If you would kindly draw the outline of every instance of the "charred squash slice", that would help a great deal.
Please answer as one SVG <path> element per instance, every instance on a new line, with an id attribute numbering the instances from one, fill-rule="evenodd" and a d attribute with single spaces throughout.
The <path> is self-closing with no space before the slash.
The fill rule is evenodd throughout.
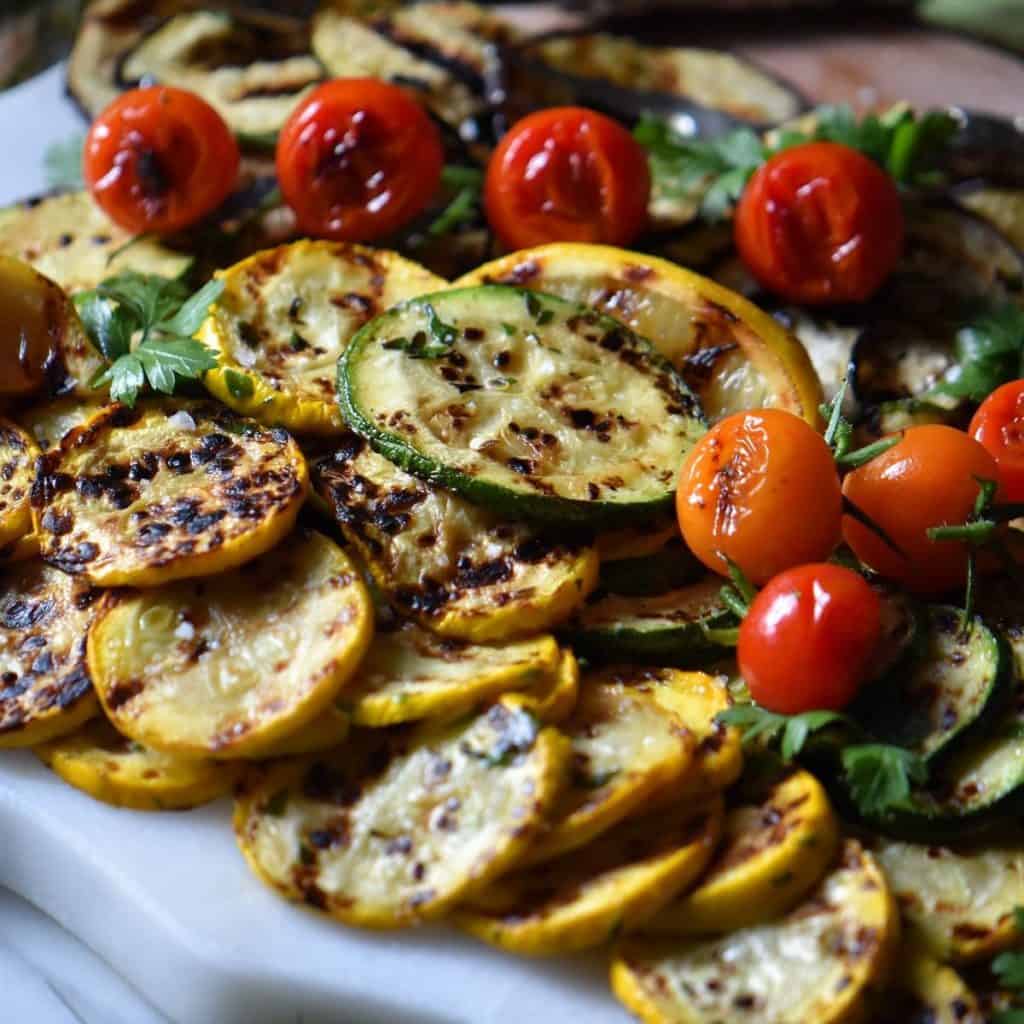
<path id="1" fill-rule="evenodd" d="M 217 274 L 226 287 L 200 333 L 201 339 L 219 353 L 220 365 L 203 379 L 210 392 L 230 407 L 267 424 L 282 426 L 297 433 L 328 435 L 344 431 L 335 396 L 336 362 L 354 335 L 364 324 L 397 302 L 444 287 L 444 281 L 422 267 L 393 253 L 327 241 L 301 241 L 256 254 Z"/>
<path id="2" fill-rule="evenodd" d="M 266 883 L 287 898 L 315 908 L 354 926 L 395 929 L 440 917 L 514 865 L 532 840 L 557 795 L 567 765 L 568 747 L 554 729 L 540 727 L 524 710 L 499 703 L 477 717 L 416 732 L 404 730 L 361 730 L 353 733 L 345 747 L 336 755 L 283 764 L 254 777 L 236 802 L 235 833 L 250 867 Z"/>
<path id="3" fill-rule="evenodd" d="M 805 902 L 779 921 L 740 930 L 710 941 L 626 939 L 619 947 L 611 968 L 612 987 L 619 999 L 646 1024 L 809 1024 L 850 1024 L 866 1020 L 874 990 L 880 986 L 896 952 L 900 920 L 878 864 L 854 842 L 845 843 L 839 863 Z"/>
<path id="4" fill-rule="evenodd" d="M 143 810 L 179 810 L 198 806 L 228 794 L 240 777 L 240 767 L 210 760 L 188 759 L 154 751 L 124 737 L 101 714 L 73 734 L 56 739 L 35 748 L 35 752 L 61 779 L 97 800 L 114 806 Z"/>
<path id="5" fill-rule="evenodd" d="M 314 490 L 326 502 L 346 537 L 362 557 L 387 600 L 401 612 L 410 615 L 440 635 L 480 642 L 491 642 L 542 631 L 560 623 L 580 607 L 597 582 L 598 560 L 594 549 L 583 541 L 546 533 L 473 504 L 458 495 L 407 474 L 375 451 L 360 437 L 348 433 L 331 456 L 315 462 L 313 473 Z"/>
<path id="6" fill-rule="evenodd" d="M 100 403 L 72 397 L 64 397 L 33 405 L 19 412 L 17 416 L 18 422 L 33 438 L 39 449 L 44 452 L 58 447 L 65 436 L 73 429 L 85 423 L 105 407 Z"/>
<path id="7" fill-rule="evenodd" d="M 197 582 L 185 581 L 157 590 L 111 593 L 89 637 L 89 667 L 108 716 L 120 732 L 154 749 L 183 756 L 229 758 L 261 755 L 327 710 L 369 646 L 373 619 L 371 601 L 354 565 L 341 549 L 321 535 L 299 531 L 266 555 L 233 572 Z"/>
<path id="8" fill-rule="evenodd" d="M 35 475 L 35 461 L 38 454 L 38 449 L 31 437 L 15 423 L 0 417 L 0 547 L 10 546 L 32 530 L 30 495 Z"/>
<path id="9" fill-rule="evenodd" d="M 0 588 L 0 747 L 29 747 L 75 730 L 98 711 L 98 706 L 86 662 L 86 635 L 93 621 L 101 593 L 84 582 L 34 560 L 17 565 L 4 573 Z"/>
<path id="10" fill-rule="evenodd" d="M 283 430 L 262 428 L 213 403 L 142 403 L 133 410 L 113 405 L 63 438 L 59 448 L 42 456 L 31 500 L 44 559 L 68 573 L 81 574 L 100 585 L 154 586 L 176 579 L 214 574 L 233 568 L 269 549 L 290 531 L 305 497 L 309 481 L 305 461 L 293 439 Z"/>

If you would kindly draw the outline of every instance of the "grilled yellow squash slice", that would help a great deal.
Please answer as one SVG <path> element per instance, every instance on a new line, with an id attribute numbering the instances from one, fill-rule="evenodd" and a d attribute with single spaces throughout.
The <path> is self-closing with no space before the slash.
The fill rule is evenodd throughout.
<path id="1" fill-rule="evenodd" d="M 780 921 L 734 932 L 714 940 L 658 939 L 627 939 L 619 946 L 611 970 L 611 984 L 618 998 L 646 1024 L 858 1024 L 866 1019 L 870 1000 L 892 962 L 898 940 L 899 917 L 878 864 L 854 842 L 847 841 L 838 864 L 806 901 Z"/>
<path id="2" fill-rule="evenodd" d="M 579 691 L 580 671 L 578 662 L 573 652 L 565 648 L 561 653 L 558 670 L 552 679 L 523 695 L 523 699 L 528 702 L 528 706 L 540 721 L 550 724 L 560 724 L 571 715 L 578 701 Z"/>
<path id="3" fill-rule="evenodd" d="M 581 681 L 578 700 L 571 716 L 560 725 L 572 743 L 573 767 L 571 778 L 556 807 L 552 826 L 529 853 L 528 862 L 540 863 L 579 847 L 626 818 L 636 814 L 653 794 L 682 782 L 693 767 L 696 739 L 664 698 L 671 686 L 644 686 L 643 669 L 625 669 L 586 674 Z"/>
<path id="4" fill-rule="evenodd" d="M 159 274 L 173 278 L 183 275 L 194 261 L 191 255 L 174 251 L 149 236 L 135 237 L 109 220 L 85 190 L 47 196 L 0 210 L 0 253 L 26 262 L 69 293 L 94 288 L 105 279 L 127 270 Z M 89 378 L 81 377 L 81 384 L 87 384 Z M 102 364 L 94 353 L 97 368 Z"/>
<path id="5" fill-rule="evenodd" d="M 367 322 L 396 302 L 445 287 L 445 282 L 426 269 L 394 253 L 326 241 L 301 241 L 256 254 L 216 275 L 225 283 L 224 291 L 200 332 L 200 338 L 219 353 L 220 367 L 204 376 L 206 387 L 225 404 L 264 423 L 282 426 L 297 433 L 338 434 L 345 428 L 335 399 L 336 363 L 351 338 Z"/>
<path id="6" fill-rule="evenodd" d="M 35 522 L 44 559 L 68 573 L 83 574 L 96 584 L 116 586 L 155 586 L 176 579 L 208 575 L 231 569 L 269 549 L 290 531 L 306 495 L 308 479 L 305 461 L 294 441 L 283 430 L 263 428 L 207 401 L 175 405 L 154 401 L 131 409 L 113 405 L 64 437 L 59 448 L 42 456 L 32 497 Z"/>
<path id="7" fill-rule="evenodd" d="M 109 595 L 88 639 L 89 668 L 107 715 L 120 732 L 154 749 L 185 756 L 229 758 L 261 755 L 328 708 L 365 653 L 372 634 L 372 607 L 365 587 L 347 554 L 322 535 L 298 531 L 268 554 L 235 571 L 208 580 L 184 581 L 158 590 L 121 592 Z"/>
<path id="8" fill-rule="evenodd" d="M 1024 905 L 1024 843 L 1019 836 L 973 848 L 956 850 L 936 845 L 919 845 L 878 838 L 872 845 L 906 921 L 926 949 L 939 960 L 971 961 L 993 955 L 1020 940 L 1014 924 L 1014 907 Z"/>
<path id="9" fill-rule="evenodd" d="M 0 748 L 30 746 L 73 731 L 97 712 L 98 706 L 86 663 L 86 635 L 94 618 L 100 593 L 84 582 L 34 560 L 9 568 L 0 580 Z"/>
<path id="10" fill-rule="evenodd" d="M 104 408 L 101 403 L 72 396 L 60 398 L 34 405 L 19 412 L 16 417 L 19 424 L 32 436 L 37 446 L 44 452 L 56 448 L 67 434 L 74 428 L 82 425 Z"/>
<path id="11" fill-rule="evenodd" d="M 762 805 L 742 805 L 731 810 L 726 818 L 724 843 L 698 887 L 680 899 L 669 904 L 648 923 L 646 930 L 657 933 L 708 934 L 729 932 L 764 922 L 789 911 L 822 877 L 834 859 L 839 840 L 839 826 L 823 787 L 810 773 L 800 770 L 776 784 Z"/>
<path id="12" fill-rule="evenodd" d="M 410 622 L 378 631 L 363 662 L 337 700 L 344 711 L 352 716 L 353 724 L 380 727 L 427 718 L 450 717 L 509 691 L 530 690 L 554 678 L 559 667 L 559 647 L 551 635 L 497 645 L 483 646 L 442 638 Z"/>
<path id="13" fill-rule="evenodd" d="M 708 808 L 680 807 L 630 821 L 598 838 L 594 843 L 563 858 L 497 880 L 455 916 L 455 923 L 480 939 L 512 952 L 531 955 L 550 955 L 573 952 L 601 945 L 621 930 L 634 931 L 677 893 L 693 883 L 710 860 L 722 827 L 722 799 L 714 798 Z"/>
<path id="14" fill-rule="evenodd" d="M 346 538 L 359 552 L 389 602 L 441 635 L 485 642 L 544 631 L 571 616 L 597 584 L 599 561 L 593 548 L 584 542 L 546 533 L 476 505 L 459 496 L 405 473 L 355 434 L 345 434 L 334 454 L 313 464 L 314 490 L 328 503 Z"/>
<path id="15" fill-rule="evenodd" d="M 7 565 L 38 558 L 40 554 L 40 547 L 38 534 L 33 531 L 24 535 L 0 549 L 0 565 Z"/>
<path id="16" fill-rule="evenodd" d="M 950 966 L 941 964 L 922 951 L 912 942 L 904 942 L 899 961 L 893 972 L 894 990 L 885 994 L 883 1007 L 872 1024 L 986 1024 L 989 1018 L 982 1011 L 978 999 L 960 975 Z"/>
<path id="17" fill-rule="evenodd" d="M 594 306 L 647 338 L 680 372 L 700 400 L 704 413 L 712 422 L 739 410 L 769 406 L 785 409 L 817 424 L 821 385 L 804 347 L 772 318 L 734 292 L 663 259 L 600 245 L 555 243 L 512 253 L 480 267 L 456 281 L 455 288 L 489 283 L 512 284 Z"/>
<path id="18" fill-rule="evenodd" d="M 357 730 L 337 755 L 284 763 L 255 778 L 238 799 L 234 819 L 236 835 L 249 865 L 265 882 L 289 899 L 304 902 L 352 925 L 377 928 L 403 927 L 440 916 L 516 864 L 554 802 L 567 766 L 568 746 L 554 729 L 541 727 L 523 710 L 500 702 L 477 717 L 424 730 Z"/>
<path id="19" fill-rule="evenodd" d="M 63 780 L 97 800 L 111 805 L 139 810 L 171 810 L 195 807 L 228 794 L 241 775 L 241 766 L 209 760 L 188 759 L 154 751 L 124 737 L 113 728 L 105 717 L 100 715 L 72 734 L 50 741 L 35 748 L 35 753 Z"/>
<path id="20" fill-rule="evenodd" d="M 0 547 L 11 544 L 31 531 L 32 525 L 30 494 L 35 474 L 35 460 L 38 454 L 38 449 L 30 436 L 21 428 L 11 421 L 0 418 Z"/>
<path id="21" fill-rule="evenodd" d="M 349 716 L 336 707 L 329 707 L 322 712 L 312 721 L 261 750 L 259 756 L 266 759 L 306 755 L 334 749 L 345 741 L 350 731 L 351 721 Z"/>

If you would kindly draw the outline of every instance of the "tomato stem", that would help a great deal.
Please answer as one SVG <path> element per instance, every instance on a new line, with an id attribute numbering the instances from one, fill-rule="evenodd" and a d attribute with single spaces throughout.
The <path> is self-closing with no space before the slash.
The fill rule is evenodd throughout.
<path id="1" fill-rule="evenodd" d="M 726 585 L 720 590 L 720 599 L 727 609 L 735 615 L 738 619 L 742 620 L 746 615 L 749 610 L 749 605 L 732 586 Z"/>
<path id="2" fill-rule="evenodd" d="M 932 527 L 927 530 L 928 538 L 933 541 L 953 541 L 966 543 L 974 546 L 988 543 L 998 523 L 988 519 L 982 519 L 962 524 L 947 526 Z"/>
<path id="3" fill-rule="evenodd" d="M 756 589 L 739 566 L 726 556 L 730 579 L 736 591 L 746 606 L 753 602 L 757 594 Z"/>
<path id="4" fill-rule="evenodd" d="M 885 438 L 853 451 L 841 453 L 837 451 L 836 460 L 839 465 L 849 468 L 859 468 L 890 449 L 902 440 L 902 435 L 897 435 Z"/>
<path id="5" fill-rule="evenodd" d="M 718 628 L 702 625 L 702 632 L 704 636 L 709 642 L 720 646 L 733 647 L 737 646 L 739 637 L 739 627 L 723 628 Z"/>

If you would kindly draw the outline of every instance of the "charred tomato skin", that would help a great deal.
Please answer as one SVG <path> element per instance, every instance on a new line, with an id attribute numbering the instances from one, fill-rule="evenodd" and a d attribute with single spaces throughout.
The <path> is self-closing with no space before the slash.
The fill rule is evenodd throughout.
<path id="1" fill-rule="evenodd" d="M 329 81 L 313 90 L 292 113 L 279 135 L 276 153 L 277 176 L 284 198 L 295 214 L 301 230 L 310 235 L 342 241 L 371 241 L 400 229 L 424 209 L 438 189 L 445 158 L 439 130 L 422 106 L 401 87 L 374 79 L 354 78 Z"/>
<path id="2" fill-rule="evenodd" d="M 677 494 L 677 512 L 683 537 L 694 554 L 714 572 L 726 575 L 731 560 L 757 585 L 793 566 L 826 559 L 839 541 L 842 502 L 839 479 L 833 457 L 822 436 L 801 418 L 781 410 L 764 409 L 734 414 L 715 425 L 692 449 L 682 467 Z"/>
<path id="3" fill-rule="evenodd" d="M 539 111 L 518 121 L 498 145 L 488 164 L 484 194 L 488 220 L 504 245 L 511 250 L 560 241 L 629 245 L 645 228 L 651 183 L 646 153 L 623 126 L 602 114 L 580 107 L 560 107 Z"/>
<path id="4" fill-rule="evenodd" d="M 892 271 L 902 254 L 904 241 L 904 215 L 895 182 L 881 167 L 858 151 L 838 143 L 816 142 L 792 147 L 772 157 L 755 172 L 740 198 L 734 221 L 734 240 L 744 263 L 763 287 L 784 298 L 806 304 L 862 302 L 875 293 Z"/>
<path id="5" fill-rule="evenodd" d="M 797 714 L 816 709 L 839 710 L 850 703 L 866 676 L 881 633 L 880 598 L 857 572 L 834 564 L 822 563 L 795 567 L 776 576 L 758 593 L 741 625 L 737 651 L 738 666 L 754 700 L 773 713 Z"/>
<path id="6" fill-rule="evenodd" d="M 86 139 L 83 158 L 84 179 L 95 201 L 116 224 L 132 232 L 171 233 L 188 227 L 216 209 L 234 188 L 238 175 L 240 156 L 238 146 L 226 124 L 214 108 L 192 92 L 167 86 L 155 86 L 127 91 L 107 107 L 92 124 Z"/>

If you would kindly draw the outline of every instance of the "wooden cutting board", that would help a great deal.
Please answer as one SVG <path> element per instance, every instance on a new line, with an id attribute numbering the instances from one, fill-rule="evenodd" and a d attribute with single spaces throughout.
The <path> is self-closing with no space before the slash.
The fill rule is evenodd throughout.
<path id="1" fill-rule="evenodd" d="M 736 50 L 797 86 L 813 103 L 849 103 L 858 109 L 887 106 L 902 99 L 920 107 L 955 105 L 1024 119 L 1024 56 L 952 32 L 925 27 L 902 15 L 815 16 L 808 12 L 779 12 L 766 16 L 708 13 L 679 10 L 614 23 L 609 30 L 625 31 L 662 44 L 705 46 Z M 513 5 L 500 9 L 524 27 L 538 31 L 584 24 L 582 16 L 543 6 Z"/>

